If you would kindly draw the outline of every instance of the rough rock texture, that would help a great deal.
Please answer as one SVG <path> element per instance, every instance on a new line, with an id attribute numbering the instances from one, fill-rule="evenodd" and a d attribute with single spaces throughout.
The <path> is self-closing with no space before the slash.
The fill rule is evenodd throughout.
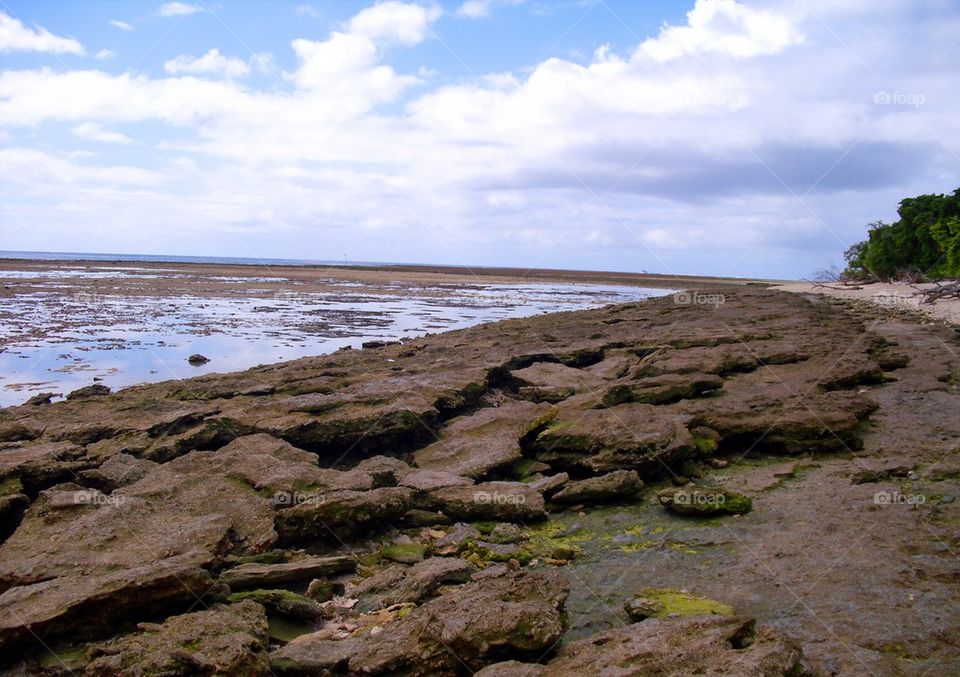
<path id="1" fill-rule="evenodd" d="M 219 580 L 235 589 L 251 587 L 268 587 L 274 584 L 308 579 L 354 570 L 356 566 L 354 558 L 347 556 L 336 556 L 332 557 L 308 557 L 290 562 L 271 564 L 262 564 L 252 563 L 242 564 L 224 571 Z"/>
<path id="2" fill-rule="evenodd" d="M 97 646 L 91 653 L 96 658 L 85 668 L 88 675 L 207 675 L 267 674 L 269 667 L 266 651 L 267 620 L 262 606 L 252 601 L 243 601 L 236 604 L 216 606 L 209 610 L 175 616 L 161 624 L 143 623 L 139 632 Z"/>
<path id="3" fill-rule="evenodd" d="M 596 477 L 572 482 L 563 487 L 560 491 L 553 495 L 551 500 L 562 503 L 600 502 L 634 496 L 643 485 L 636 471 L 628 470 L 620 470 Z"/>
<path id="4" fill-rule="evenodd" d="M 425 598 L 434 593 L 440 585 L 451 583 L 466 583 L 477 567 L 470 562 L 458 558 L 436 557 L 427 559 L 410 567 L 392 566 L 369 578 L 365 579 L 348 591 L 348 595 L 359 598 L 357 609 L 361 611 L 371 611 L 406 602 L 419 603 Z"/>
<path id="5" fill-rule="evenodd" d="M 386 487 L 365 491 L 355 491 L 347 490 L 325 493 L 316 500 L 309 500 L 284 509 L 277 514 L 276 523 L 280 543 L 287 544 L 314 541 L 335 541 L 348 538 L 365 531 L 375 530 L 396 521 L 410 508 L 413 490 L 403 487 Z"/>
<path id="6" fill-rule="evenodd" d="M 710 616 L 692 616 L 678 619 L 651 619 L 565 645 L 546 666 L 532 666 L 514 663 L 492 665 L 477 674 L 486 676 L 501 675 L 516 677 L 523 675 L 648 675 L 662 677 L 686 677 L 690 675 L 757 677 L 790 676 L 801 672 L 801 652 L 797 646 L 773 630 L 754 631 L 754 621 L 732 617 Z"/>
<path id="7" fill-rule="evenodd" d="M 458 671 L 464 667 L 475 670 L 505 654 L 536 658 L 552 647 L 562 634 L 564 627 L 562 609 L 569 588 L 563 576 L 553 571 L 514 573 L 461 585 L 415 609 L 412 613 L 392 623 L 380 633 L 338 640 L 318 639 L 306 634 L 271 654 L 271 668 L 278 674 L 315 674 L 324 670 L 374 674 L 397 672 L 410 675 L 424 675 Z"/>
<path id="8" fill-rule="evenodd" d="M 540 493 L 526 485 L 518 482 L 485 482 L 471 486 L 455 486 L 443 488 L 430 492 L 428 499 L 431 505 L 453 519 L 460 520 L 484 520 L 537 521 L 546 518 L 543 498 Z"/>
<path id="9" fill-rule="evenodd" d="M 513 402 L 499 407 L 482 409 L 477 413 L 452 420 L 440 435 L 437 441 L 414 453 L 415 463 L 422 468 L 442 470 L 469 477 L 479 477 L 494 469 L 508 465 L 522 458 L 520 442 L 522 438 L 541 427 L 556 415 L 556 410 L 548 404 L 535 404 L 527 402 Z"/>
<path id="10" fill-rule="evenodd" d="M 960 475 L 954 470 L 960 429 L 960 342 L 955 330 L 824 300 L 743 287 L 723 289 L 724 303 L 681 305 L 671 298 L 490 324 L 363 351 L 351 350 L 238 372 L 151 384 L 54 403 L 0 409 L 0 522 L 9 535 L 0 550 L 0 656 L 31 661 L 49 646 L 124 633 L 138 621 L 160 621 L 227 597 L 222 581 L 252 565 L 271 566 L 317 557 L 357 556 L 359 576 L 375 578 L 392 565 L 379 557 L 386 544 L 413 545 L 420 553 L 469 556 L 479 570 L 471 583 L 407 584 L 409 573 L 359 598 L 375 605 L 422 594 L 421 606 L 371 610 L 360 627 L 350 598 L 325 600 L 325 650 L 310 652 L 309 660 L 339 669 L 406 670 L 424 655 L 423 670 L 464 670 L 435 638 L 463 643 L 472 670 L 505 659 L 539 660 L 529 646 L 476 642 L 468 633 L 502 621 L 491 613 L 457 626 L 458 604 L 469 610 L 508 576 L 568 575 L 571 589 L 567 643 L 626 622 L 623 591 L 657 586 L 682 588 L 725 601 L 762 624 L 773 621 L 803 642 L 806 659 L 823 674 L 952 674 L 960 671 L 960 655 L 953 643 L 960 606 L 955 580 Z M 668 484 L 693 479 L 681 490 L 730 491 L 752 501 L 753 511 L 739 515 L 676 514 L 659 506 L 681 494 Z M 583 494 L 574 513 L 552 498 L 592 484 L 615 472 L 635 473 L 645 485 L 637 501 L 627 495 L 608 507 Z M 494 524 L 514 522 L 527 538 L 495 544 Z M 360 584 L 346 572 L 334 576 L 324 600 L 346 583 Z M 536 643 L 558 633 L 550 612 Z M 307 579 L 276 584 L 303 592 Z M 697 651 L 695 642 L 677 636 L 675 646 Z M 477 522 L 469 527 L 433 528 L 458 520 Z M 789 473 L 770 470 L 791 454 Z M 661 646 L 675 638 L 663 625 Z M 511 599 L 485 600 L 494 610 Z M 839 563 L 823 577 L 823 562 Z M 700 632 L 680 623 L 679 634 Z"/>

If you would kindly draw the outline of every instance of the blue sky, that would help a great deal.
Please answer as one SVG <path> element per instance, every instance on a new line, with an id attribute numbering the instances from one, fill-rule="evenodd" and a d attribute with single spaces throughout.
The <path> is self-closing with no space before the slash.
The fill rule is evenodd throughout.
<path id="1" fill-rule="evenodd" d="M 917 193 L 950 191 L 960 185 L 960 98 L 956 76 L 960 62 L 960 11 L 954 2 L 693 0 L 664 2 L 475 0 L 464 2 L 7 2 L 0 14 L 0 249 L 280 257 L 624 270 L 797 278 L 840 260 L 844 247 L 864 237 L 866 222 L 894 218 L 897 200 Z"/>

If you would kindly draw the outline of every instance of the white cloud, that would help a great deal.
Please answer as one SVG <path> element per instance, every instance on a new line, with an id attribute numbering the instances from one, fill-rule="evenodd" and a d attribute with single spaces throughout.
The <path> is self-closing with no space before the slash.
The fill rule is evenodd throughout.
<path id="1" fill-rule="evenodd" d="M 197 5 L 176 1 L 162 4 L 158 11 L 161 16 L 169 17 L 172 16 L 184 16 L 204 11 L 202 7 Z"/>
<path id="2" fill-rule="evenodd" d="M 298 69 L 288 76 L 301 90 L 309 90 L 323 96 L 328 106 L 333 102 L 340 115 L 345 117 L 365 112 L 375 103 L 394 101 L 404 89 L 421 81 L 417 76 L 398 74 L 392 67 L 382 64 L 383 49 L 392 44 L 411 46 L 423 42 L 431 24 L 438 19 L 441 13 L 439 9 L 389 0 L 363 10 L 356 15 L 339 31 L 334 31 L 326 41 L 296 39 L 290 43 L 298 59 Z"/>
<path id="3" fill-rule="evenodd" d="M 19 20 L 0 11 L 0 53 L 18 51 L 32 51 L 59 54 L 67 54 L 84 55 L 85 51 L 82 45 L 74 39 L 61 37 L 51 34 L 47 29 L 38 26 L 32 29 L 25 26 Z"/>
<path id="4" fill-rule="evenodd" d="M 494 5 L 506 5 L 504 4 L 517 5 L 522 4 L 525 0 L 465 0 L 457 10 L 456 14 L 464 18 L 475 19 L 485 18 L 489 16 L 493 9 Z"/>
<path id="5" fill-rule="evenodd" d="M 120 30 L 125 31 L 132 31 L 133 27 L 130 23 L 120 20 L 110 20 L 110 25 Z"/>
<path id="6" fill-rule="evenodd" d="M 733 0 L 696 0 L 695 6 L 687 15 L 688 24 L 684 26 L 665 25 L 658 37 L 645 40 L 640 46 L 640 51 L 661 63 L 685 56 L 694 56 L 710 53 L 725 53 L 735 57 L 747 57 L 778 53 L 787 47 L 803 42 L 803 38 L 789 18 L 767 10 L 754 10 Z"/>
<path id="7" fill-rule="evenodd" d="M 73 127 L 71 131 L 76 137 L 88 140 L 111 144 L 127 144 L 132 143 L 132 139 L 123 134 L 103 129 L 98 123 L 88 122 Z"/>
<path id="8" fill-rule="evenodd" d="M 427 40 L 437 12 L 390 3 L 372 6 L 320 40 L 293 40 L 296 68 L 262 89 L 228 79 L 202 79 L 181 72 L 163 77 L 48 68 L 0 71 L 0 123 L 20 146 L 65 122 L 81 138 L 116 134 L 122 124 L 137 123 L 151 143 L 136 180 L 123 178 L 129 167 L 98 146 L 96 157 L 51 156 L 27 150 L 0 157 L 23 189 L 3 192 L 1 207 L 12 225 L 43 220 L 89 229 L 110 241 L 133 221 L 157 235 L 171 222 L 212 247 L 262 243 L 322 259 L 324 249 L 303 250 L 302 242 L 320 242 L 367 259 L 551 265 L 687 272 L 809 274 L 809 252 L 837 251 L 863 235 L 861 223 L 890 216 L 898 199 L 914 192 L 947 191 L 960 173 L 953 153 L 960 153 L 960 96 L 953 85 L 960 52 L 946 52 L 960 30 L 960 16 L 919 19 L 907 4 L 870 8 L 813 0 L 812 14 L 795 16 L 788 0 L 772 0 L 763 7 L 787 35 L 809 38 L 776 40 L 777 58 L 765 58 L 774 44 L 752 34 L 738 4 L 723 30 L 717 16 L 705 22 L 700 3 L 688 18 L 695 37 L 666 27 L 654 39 L 659 60 L 638 44 L 599 47 L 588 61 L 552 58 L 512 72 L 488 73 L 450 83 L 442 63 L 431 61 L 439 86 L 417 80 L 428 75 L 404 54 L 407 72 L 390 63 L 395 50 Z M 876 90 L 925 93 L 927 103 L 920 108 L 874 104 Z M 251 71 L 266 68 L 267 56 L 244 62 Z M 825 25 L 838 32 L 846 28 L 847 44 L 837 42 Z M 729 37 L 747 35 L 755 44 L 748 48 Z M 243 238 L 216 238 L 222 232 L 243 232 Z M 928 55 L 944 59 L 931 70 Z M 745 248 L 759 242 L 761 248 L 744 256 Z M 874 72 L 867 79 L 862 58 Z"/>
<path id="9" fill-rule="evenodd" d="M 387 0 L 361 11 L 347 23 L 347 33 L 364 38 L 379 44 L 397 42 L 406 45 L 413 45 L 422 42 L 430 25 L 440 17 L 443 11 L 438 7 L 426 8 L 420 5 L 391 0 Z"/>
<path id="10" fill-rule="evenodd" d="M 261 73 L 271 73 L 277 70 L 273 54 L 268 52 L 263 52 L 252 55 L 250 59 L 250 64 L 252 68 Z"/>
<path id="11" fill-rule="evenodd" d="M 224 56 L 214 47 L 201 57 L 196 57 L 181 55 L 165 62 L 164 69 L 167 73 L 174 74 L 184 73 L 189 74 L 205 74 L 218 75 L 229 78 L 244 76 L 250 74 L 250 66 L 241 59 Z"/>
<path id="12" fill-rule="evenodd" d="M 483 18 L 489 15 L 490 11 L 490 0 L 467 0 L 457 9 L 457 14 L 469 18 Z"/>
<path id="13" fill-rule="evenodd" d="M 111 58 L 115 56 L 115 53 L 111 50 L 105 48 L 98 51 L 94 56 L 97 60 L 103 60 Z"/>
<path id="14" fill-rule="evenodd" d="M 311 5 L 303 4 L 295 7 L 295 13 L 298 14 L 312 17 L 313 18 L 320 18 L 323 16 L 323 12 L 317 9 Z"/>

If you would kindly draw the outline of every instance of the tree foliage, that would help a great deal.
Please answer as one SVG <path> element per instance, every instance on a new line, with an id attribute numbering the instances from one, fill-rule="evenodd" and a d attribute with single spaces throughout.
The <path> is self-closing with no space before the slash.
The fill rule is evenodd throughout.
<path id="1" fill-rule="evenodd" d="M 951 194 L 928 194 L 902 200 L 898 209 L 899 220 L 889 224 L 879 221 L 869 224 L 868 239 L 850 247 L 844 254 L 848 266 L 844 274 L 854 278 L 876 277 L 882 279 L 898 278 L 911 275 L 934 279 L 949 277 L 960 277 L 960 187 Z"/>

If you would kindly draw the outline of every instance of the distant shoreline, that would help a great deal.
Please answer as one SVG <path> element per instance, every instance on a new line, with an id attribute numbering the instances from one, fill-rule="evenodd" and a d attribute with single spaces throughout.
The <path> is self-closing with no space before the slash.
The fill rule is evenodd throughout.
<path id="1" fill-rule="evenodd" d="M 620 284 L 672 289 L 708 285 L 740 285 L 771 286 L 792 281 L 785 280 L 603 271 L 571 270 L 565 269 L 418 264 L 317 261 L 286 259 L 259 259 L 236 257 L 190 257 L 184 256 L 0 251 L 0 270 L 18 270 L 65 265 L 101 266 L 107 264 L 136 264 L 148 268 L 178 266 L 188 266 L 194 270 L 206 268 L 219 274 L 228 271 L 239 276 L 253 275 L 256 268 L 266 268 L 275 272 L 281 271 L 293 278 L 315 273 L 318 269 L 336 271 L 337 276 L 366 277 L 372 273 L 380 278 L 385 272 L 404 280 L 429 279 L 434 282 L 438 277 L 460 282 L 476 278 L 484 278 L 484 282 L 548 281 L 552 282 Z"/>

